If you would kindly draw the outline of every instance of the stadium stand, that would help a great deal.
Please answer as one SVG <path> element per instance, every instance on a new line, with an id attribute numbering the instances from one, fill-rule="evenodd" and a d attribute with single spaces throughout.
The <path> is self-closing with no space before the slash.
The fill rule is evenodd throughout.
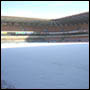
<path id="1" fill-rule="evenodd" d="M 72 41 L 70 42 L 75 41 L 73 42 L 78 41 L 89 41 L 89 12 L 85 12 L 83 13 L 82 13 L 75 15 L 65 17 L 57 19 L 52 19 L 46 20 L 46 19 L 30 18 L 17 17 L 5 16 L 1 16 L 1 30 L 2 32 L 6 31 L 4 32 L 9 32 L 9 34 L 8 33 L 4 35 L 10 35 L 13 31 L 13 34 L 11 35 L 17 36 L 17 35 L 21 35 L 23 36 L 27 35 L 30 37 L 28 38 L 24 38 L 22 39 L 27 39 L 27 40 L 31 38 L 36 36 L 40 36 L 41 37 L 37 39 L 44 38 L 40 41 L 44 40 L 42 41 L 52 41 L 61 42 Z M 25 33 L 17 34 L 15 33 L 18 32 L 23 32 Z M 33 30 L 33 33 L 28 33 L 31 32 L 32 32 Z M 63 35 L 61 34 L 64 33 Z M 37 40 L 36 38 L 35 41 Z M 2 33 L 1 35 L 3 35 Z M 25 34 L 26 33 L 28 34 Z M 19 38 L 18 39 L 19 41 Z"/>

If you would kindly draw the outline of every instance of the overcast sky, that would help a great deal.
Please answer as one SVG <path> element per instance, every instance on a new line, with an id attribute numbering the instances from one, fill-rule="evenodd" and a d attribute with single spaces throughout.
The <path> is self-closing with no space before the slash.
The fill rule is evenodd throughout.
<path id="1" fill-rule="evenodd" d="M 71 15 L 85 12 L 89 11 L 89 2 L 87 1 L 2 1 L 1 4 L 1 15 L 4 16 L 14 16 L 25 17 L 36 18 L 51 19 L 59 18 Z"/>

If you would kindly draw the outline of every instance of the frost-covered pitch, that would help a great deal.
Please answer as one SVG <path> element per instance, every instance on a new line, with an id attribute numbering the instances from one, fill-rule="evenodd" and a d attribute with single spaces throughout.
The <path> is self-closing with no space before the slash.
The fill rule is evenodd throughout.
<path id="1" fill-rule="evenodd" d="M 2 48 L 1 53 L 1 79 L 3 80 L 7 83 L 6 86 L 3 83 L 3 87 L 11 87 L 19 88 L 24 89 L 22 88 L 28 89 L 26 88 L 39 89 L 48 89 L 46 88 L 57 89 L 78 89 L 76 88 L 82 89 L 89 88 L 89 44 L 63 44 L 57 45 L 39 45 L 34 47 L 30 47 L 6 48 Z"/>

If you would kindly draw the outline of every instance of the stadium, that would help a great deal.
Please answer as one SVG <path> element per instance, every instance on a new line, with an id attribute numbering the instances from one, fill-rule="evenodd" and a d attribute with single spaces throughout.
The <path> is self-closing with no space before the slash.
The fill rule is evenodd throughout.
<path id="1" fill-rule="evenodd" d="M 4 89 L 89 89 L 89 2 L 87 1 L 42 1 L 2 1 L 1 4 L 1 88 Z"/>
<path id="2" fill-rule="evenodd" d="M 1 41 L 20 41 L 37 42 L 88 42 L 89 40 L 89 12 L 86 12 L 82 13 L 75 15 L 65 17 L 57 19 L 47 19 L 31 18 L 18 17 L 6 16 L 1 16 Z"/>

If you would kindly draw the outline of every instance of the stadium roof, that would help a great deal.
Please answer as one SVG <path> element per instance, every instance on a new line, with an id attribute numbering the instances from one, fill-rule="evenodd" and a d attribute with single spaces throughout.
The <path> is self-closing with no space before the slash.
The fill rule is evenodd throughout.
<path id="1" fill-rule="evenodd" d="M 4 22 L 11 23 L 15 22 L 16 23 L 20 23 L 18 24 L 22 23 L 20 24 L 24 23 L 25 25 L 29 25 L 29 24 L 33 26 L 34 24 L 34 26 L 37 25 L 37 26 L 39 25 L 43 25 L 47 26 L 45 25 L 53 26 L 51 25 L 55 26 L 59 25 L 63 25 L 68 24 L 66 25 L 70 24 L 74 24 L 83 23 L 88 23 L 89 21 L 89 12 L 85 12 L 80 14 L 79 14 L 65 17 L 57 19 L 52 19 L 50 20 L 46 19 L 32 18 L 17 17 L 5 16 L 1 16 L 1 22 L 3 23 Z"/>
<path id="2" fill-rule="evenodd" d="M 51 21 L 56 21 L 56 23 L 65 24 L 73 24 L 86 22 L 87 24 L 89 21 L 89 12 L 84 12 L 86 13 L 77 14 L 79 15 L 74 15 L 62 18 L 58 19 L 55 19 Z"/>

